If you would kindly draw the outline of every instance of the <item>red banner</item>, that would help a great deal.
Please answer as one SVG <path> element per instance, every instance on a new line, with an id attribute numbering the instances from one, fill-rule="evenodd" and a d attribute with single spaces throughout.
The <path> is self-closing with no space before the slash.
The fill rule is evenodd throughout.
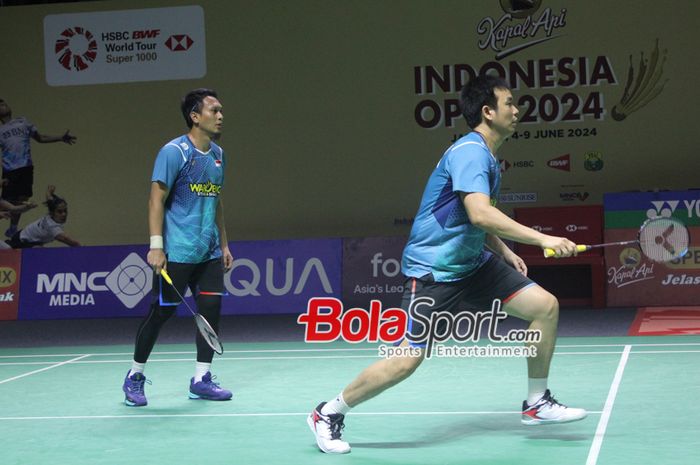
<path id="1" fill-rule="evenodd" d="M 20 278 L 19 280 L 21 265 L 21 252 L 18 250 L 0 250 L 0 320 L 16 320 L 18 312 L 19 300 Z"/>

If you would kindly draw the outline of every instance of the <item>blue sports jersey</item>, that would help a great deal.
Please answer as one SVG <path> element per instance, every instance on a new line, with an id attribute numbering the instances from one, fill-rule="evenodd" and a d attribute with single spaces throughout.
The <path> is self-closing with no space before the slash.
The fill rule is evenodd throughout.
<path id="1" fill-rule="evenodd" d="M 156 157 L 152 180 L 165 184 L 170 189 L 165 204 L 165 213 L 163 230 L 164 248 L 169 261 L 181 263 L 199 263 L 212 259 L 221 257 L 220 238 L 216 222 L 216 211 L 219 198 L 224 181 L 224 154 L 222 148 L 212 142 L 209 151 L 205 153 L 196 149 L 186 134 L 171 141 L 162 148 Z"/>
<path id="2" fill-rule="evenodd" d="M 28 166 L 32 166 L 30 138 L 37 134 L 37 130 L 35 126 L 25 118 L 21 117 L 7 122 L 6 124 L 0 125 L 0 148 L 2 151 L 2 167 L 4 171 L 11 171 Z"/>
<path id="3" fill-rule="evenodd" d="M 436 282 L 456 281 L 468 276 L 481 266 L 491 254 L 484 250 L 486 232 L 471 224 L 459 196 L 459 192 L 469 193 L 476 192 L 488 195 L 495 206 L 500 186 L 500 166 L 498 160 L 489 150 L 481 136 L 474 131 L 458 140 L 446 151 L 428 180 L 402 259 L 402 273 L 409 277 L 422 277 L 431 272 Z"/>

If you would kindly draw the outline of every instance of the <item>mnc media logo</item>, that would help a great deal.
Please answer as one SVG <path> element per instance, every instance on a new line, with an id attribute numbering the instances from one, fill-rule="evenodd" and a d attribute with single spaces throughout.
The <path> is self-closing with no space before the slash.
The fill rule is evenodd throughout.
<path id="1" fill-rule="evenodd" d="M 111 291 L 128 309 L 134 308 L 151 290 L 153 273 L 151 267 L 137 254 L 132 252 L 119 264 L 112 271 L 102 271 L 74 273 L 67 272 L 57 273 L 50 275 L 42 273 L 37 275 L 36 294 L 49 294 L 49 306 L 95 306 L 95 293 Z"/>

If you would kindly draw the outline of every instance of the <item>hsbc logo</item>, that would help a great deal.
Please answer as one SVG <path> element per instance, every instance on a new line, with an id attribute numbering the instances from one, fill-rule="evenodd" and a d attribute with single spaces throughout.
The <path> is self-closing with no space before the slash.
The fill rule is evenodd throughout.
<path id="1" fill-rule="evenodd" d="M 566 231 L 569 232 L 584 231 L 589 229 L 588 226 L 584 225 L 568 224 L 565 228 Z"/>
<path id="2" fill-rule="evenodd" d="M 499 160 L 500 168 L 501 172 L 506 172 L 510 167 L 517 168 L 534 168 L 535 164 L 533 160 L 520 160 L 516 161 L 511 164 L 508 160 L 501 159 Z"/>
<path id="3" fill-rule="evenodd" d="M 565 171 L 570 171 L 570 154 L 567 154 L 551 159 L 547 162 L 547 166 L 551 168 L 560 170 Z"/>
<path id="4" fill-rule="evenodd" d="M 171 35 L 165 42 L 166 47 L 172 51 L 185 51 L 189 50 L 193 43 L 193 41 L 188 34 L 177 34 L 175 35 Z"/>
<path id="5" fill-rule="evenodd" d="M 553 227 L 549 226 L 533 225 L 535 226 L 531 226 L 531 228 L 539 232 L 543 232 L 552 231 L 553 229 Z"/>

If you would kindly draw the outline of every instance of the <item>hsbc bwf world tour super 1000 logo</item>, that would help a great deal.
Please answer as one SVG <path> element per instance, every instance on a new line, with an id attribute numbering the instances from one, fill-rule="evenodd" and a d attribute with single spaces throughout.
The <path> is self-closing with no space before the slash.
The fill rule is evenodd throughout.
<path id="1" fill-rule="evenodd" d="M 81 27 L 73 27 L 65 29 L 55 43 L 55 52 L 62 67 L 68 70 L 82 71 L 88 68 L 89 64 L 93 63 L 97 56 L 97 42 L 91 32 Z"/>

